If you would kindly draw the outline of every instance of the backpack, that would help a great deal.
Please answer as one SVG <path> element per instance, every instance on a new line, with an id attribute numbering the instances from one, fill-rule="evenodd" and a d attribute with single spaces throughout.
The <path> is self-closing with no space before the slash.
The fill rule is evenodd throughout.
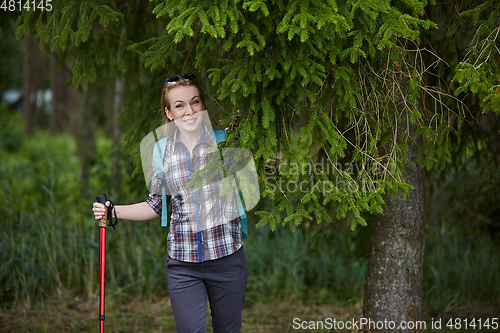
<path id="1" fill-rule="evenodd" d="M 170 203 L 170 195 L 167 196 L 164 184 L 163 163 L 164 152 L 168 138 L 167 136 L 155 142 L 153 154 L 153 164 L 158 176 L 158 180 L 160 187 L 162 190 L 162 206 L 161 227 L 167 227 L 168 223 L 168 203 Z M 244 206 L 241 197 L 241 192 L 238 188 L 237 202 L 238 212 L 240 216 L 242 236 L 244 238 L 248 235 L 247 219 Z M 219 143 L 225 141 L 226 135 L 226 131 L 222 129 L 213 129 L 213 133 L 218 144 Z"/>

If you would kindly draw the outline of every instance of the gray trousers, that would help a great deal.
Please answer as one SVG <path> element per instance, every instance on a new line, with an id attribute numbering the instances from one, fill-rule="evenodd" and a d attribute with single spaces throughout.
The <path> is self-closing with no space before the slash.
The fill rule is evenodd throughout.
<path id="1" fill-rule="evenodd" d="M 197 263 L 182 262 L 169 257 L 166 264 L 168 289 L 172 308 L 178 333 L 188 333 L 207 332 L 206 325 L 207 295 L 210 305 L 214 333 L 223 333 L 240 332 L 241 326 L 241 315 L 245 294 L 248 272 L 247 262 L 242 248 L 232 254 L 218 259 Z"/>

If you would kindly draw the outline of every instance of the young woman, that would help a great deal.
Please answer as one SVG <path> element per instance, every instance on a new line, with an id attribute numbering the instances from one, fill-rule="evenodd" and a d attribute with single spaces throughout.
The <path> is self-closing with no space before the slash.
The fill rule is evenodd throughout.
<path id="1" fill-rule="evenodd" d="M 182 195 L 174 193 L 192 193 L 183 191 L 192 174 L 207 162 L 203 154 L 209 147 L 216 144 L 214 137 L 206 123 L 205 100 L 196 78 L 193 74 L 184 74 L 171 77 L 166 80 L 162 93 L 161 102 L 165 117 L 165 123 L 173 122 L 175 126 L 167 125 L 173 130 L 168 133 L 169 141 L 165 150 L 164 162 L 166 171 L 165 179 L 170 190 L 176 188 L 175 192 L 171 192 L 172 215 L 169 228 L 168 241 L 167 276 L 168 290 L 178 333 L 206 332 L 207 296 L 209 301 L 214 332 L 240 332 L 241 324 L 241 316 L 248 273 L 247 265 L 242 246 L 241 228 L 239 218 L 227 222 L 221 223 L 224 218 L 203 211 L 213 196 L 201 189 L 194 195 Z M 146 201 L 137 204 L 115 206 L 117 217 L 121 219 L 140 221 L 158 218 L 161 214 L 162 209 L 167 209 L 167 203 L 162 202 L 162 197 L 155 185 L 158 178 L 153 167 L 151 190 Z M 99 220 L 103 217 L 105 208 L 101 204 L 93 203 L 94 219 Z M 195 227 L 202 224 L 203 228 Z"/>

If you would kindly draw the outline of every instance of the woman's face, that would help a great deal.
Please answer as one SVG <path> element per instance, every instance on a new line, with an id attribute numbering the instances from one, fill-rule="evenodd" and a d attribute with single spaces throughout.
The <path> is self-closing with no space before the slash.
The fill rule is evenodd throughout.
<path id="1" fill-rule="evenodd" d="M 199 95 L 198 89 L 194 86 L 179 86 L 172 89 L 167 93 L 166 97 L 170 103 L 170 110 L 165 107 L 165 112 L 168 118 L 174 121 L 179 129 L 190 132 L 195 131 L 202 122 L 203 116 L 204 106 Z"/>

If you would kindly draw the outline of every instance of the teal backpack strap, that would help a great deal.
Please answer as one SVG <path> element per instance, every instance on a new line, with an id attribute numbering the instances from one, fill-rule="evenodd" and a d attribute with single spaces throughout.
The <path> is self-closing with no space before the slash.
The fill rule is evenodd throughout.
<path id="1" fill-rule="evenodd" d="M 164 137 L 156 142 L 153 153 L 153 161 L 154 167 L 157 173 L 159 185 L 162 190 L 162 206 L 161 227 L 167 227 L 168 221 L 168 203 L 167 199 L 165 185 L 166 187 L 165 180 L 163 170 L 163 166 L 164 154 L 167 141 L 168 137 Z"/>
<path id="2" fill-rule="evenodd" d="M 244 238 L 248 236 L 247 217 L 245 211 L 244 205 L 241 199 L 242 193 L 241 195 L 241 191 L 238 186 L 238 194 L 237 198 L 238 208 L 238 212 L 240 217 L 241 223 L 241 227 L 242 237 Z M 225 141 L 226 135 L 226 131 L 222 129 L 213 129 L 213 133 L 218 144 L 219 142 Z"/>
<path id="3" fill-rule="evenodd" d="M 213 133 L 218 144 L 219 143 L 225 141 L 226 135 L 226 131 L 222 129 L 213 129 Z"/>

